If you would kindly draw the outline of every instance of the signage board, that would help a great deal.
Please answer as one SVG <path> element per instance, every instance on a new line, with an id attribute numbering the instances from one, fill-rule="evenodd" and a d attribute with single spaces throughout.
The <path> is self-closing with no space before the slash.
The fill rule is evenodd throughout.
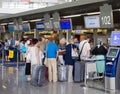
<path id="1" fill-rule="evenodd" d="M 52 16 L 53 16 L 53 28 L 55 31 L 60 30 L 60 22 L 59 24 L 60 18 L 59 13 L 55 12 Z"/>
<path id="2" fill-rule="evenodd" d="M 36 30 L 40 31 L 43 30 L 44 30 L 44 23 L 42 22 L 36 22 Z"/>
<path id="3" fill-rule="evenodd" d="M 104 4 L 104 5 L 100 7 L 100 11 L 101 13 L 100 14 L 100 18 L 101 28 L 113 28 L 114 26 L 113 21 L 113 17 L 112 6 L 107 4 Z"/>
<path id="4" fill-rule="evenodd" d="M 52 30 L 53 28 L 52 22 L 50 18 L 50 16 L 47 12 L 44 16 L 44 24 L 45 30 Z"/>
<path id="5" fill-rule="evenodd" d="M 110 45 L 115 46 L 120 46 L 120 31 L 113 31 L 111 35 L 110 41 Z"/>
<path id="6" fill-rule="evenodd" d="M 23 23 L 22 26 L 24 32 L 26 32 L 30 31 L 30 24 L 28 23 Z"/>
<path id="7" fill-rule="evenodd" d="M 5 26 L 0 25 L 0 32 L 5 32 Z"/>
<path id="8" fill-rule="evenodd" d="M 75 30 L 75 34 L 79 35 L 82 34 L 82 30 Z"/>
<path id="9" fill-rule="evenodd" d="M 85 16 L 84 19 L 85 24 L 85 28 L 89 28 L 87 29 L 92 28 L 100 28 L 100 24 L 99 15 L 95 15 L 97 16 Z"/>
<path id="10" fill-rule="evenodd" d="M 8 25 L 8 31 L 10 32 L 14 32 L 15 30 L 15 26 L 13 25 Z"/>
<path id="11" fill-rule="evenodd" d="M 61 19 L 60 22 L 60 29 L 63 30 L 72 30 L 72 24 L 71 19 Z"/>

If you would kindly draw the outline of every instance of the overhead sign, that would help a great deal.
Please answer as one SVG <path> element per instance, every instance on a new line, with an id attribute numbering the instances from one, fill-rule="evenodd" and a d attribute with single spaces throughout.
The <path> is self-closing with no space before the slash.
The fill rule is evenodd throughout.
<path id="1" fill-rule="evenodd" d="M 104 4 L 104 5 L 100 7 L 100 13 L 101 11 L 100 18 L 101 28 L 113 28 L 114 26 L 113 21 L 113 17 L 112 6 L 107 4 Z"/>
<path id="2" fill-rule="evenodd" d="M 44 30 L 44 23 L 42 22 L 36 22 L 36 29 L 39 31 Z"/>
<path id="3" fill-rule="evenodd" d="M 82 30 L 75 30 L 75 34 L 79 35 L 83 33 Z"/>
<path id="4" fill-rule="evenodd" d="M 71 19 L 61 19 L 60 22 L 60 29 L 63 30 L 72 30 L 72 24 Z"/>
<path id="5" fill-rule="evenodd" d="M 13 25 L 8 25 L 8 31 L 10 32 L 14 32 L 15 30 L 15 26 Z"/>
<path id="6" fill-rule="evenodd" d="M 50 15 L 48 13 L 44 15 L 44 22 L 45 30 L 52 30 L 53 28 L 52 22 L 50 18 Z"/>
<path id="7" fill-rule="evenodd" d="M 110 44 L 111 45 L 116 46 L 120 46 L 120 31 L 113 31 L 111 35 Z"/>
<path id="8" fill-rule="evenodd" d="M 30 24 L 28 23 L 23 23 L 22 26 L 24 32 L 26 32 L 30 31 Z"/>
<path id="9" fill-rule="evenodd" d="M 59 24 L 60 18 L 59 13 L 55 12 L 52 16 L 53 16 L 53 28 L 55 31 L 60 30 L 60 22 Z"/>
<path id="10" fill-rule="evenodd" d="M 0 32 L 5 32 L 5 26 L 2 26 L 1 24 L 0 28 Z"/>
<path id="11" fill-rule="evenodd" d="M 100 23 L 99 16 L 97 15 L 95 16 L 85 16 L 84 19 L 85 24 L 85 28 L 100 28 Z"/>

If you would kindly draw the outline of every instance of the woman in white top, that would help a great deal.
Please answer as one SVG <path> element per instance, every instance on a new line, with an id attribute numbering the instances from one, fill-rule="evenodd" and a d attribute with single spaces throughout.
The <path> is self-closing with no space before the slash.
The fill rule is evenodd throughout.
<path id="1" fill-rule="evenodd" d="M 38 64 L 42 65 L 42 62 L 40 62 L 40 57 L 41 59 L 40 54 L 40 52 L 38 46 L 37 47 L 38 40 L 36 39 L 32 39 L 32 43 L 31 52 L 31 65 L 36 65 L 36 64 L 40 65 Z"/>
<path id="2" fill-rule="evenodd" d="M 31 77 L 30 79 L 31 71 L 31 40 L 27 40 L 27 45 L 26 49 L 27 47 L 26 52 L 26 61 L 25 74 L 27 76 L 27 80 L 30 81 Z"/>

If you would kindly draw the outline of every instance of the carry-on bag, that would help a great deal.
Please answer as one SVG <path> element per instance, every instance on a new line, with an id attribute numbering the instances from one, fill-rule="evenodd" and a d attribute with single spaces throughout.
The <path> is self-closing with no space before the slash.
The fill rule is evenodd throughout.
<path id="1" fill-rule="evenodd" d="M 45 74 L 46 72 L 46 68 L 43 64 L 41 67 L 40 65 L 40 69 L 38 79 L 38 86 L 41 86 L 45 84 L 46 80 Z"/>
<path id="2" fill-rule="evenodd" d="M 63 81 L 67 81 L 67 67 L 64 65 L 58 65 L 58 81 L 65 82 Z"/>
<path id="3" fill-rule="evenodd" d="M 78 61 L 76 61 L 74 65 L 74 82 L 82 82 L 84 79 L 85 66 L 83 62 L 82 64 L 81 60 L 80 62 Z"/>
<path id="4" fill-rule="evenodd" d="M 37 65 L 33 65 L 32 68 L 32 73 L 31 77 L 32 75 L 31 80 L 31 85 L 38 86 L 42 86 L 45 82 L 46 78 L 45 80 L 45 69 L 46 67 L 45 66 Z"/>

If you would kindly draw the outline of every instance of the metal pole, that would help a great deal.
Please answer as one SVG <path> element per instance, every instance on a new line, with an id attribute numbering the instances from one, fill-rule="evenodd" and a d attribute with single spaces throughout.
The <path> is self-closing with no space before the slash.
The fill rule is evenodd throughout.
<path id="1" fill-rule="evenodd" d="M 17 86 L 18 84 L 18 77 L 19 79 L 18 75 L 19 77 L 18 73 L 18 69 L 19 65 L 18 66 L 19 61 L 18 57 L 19 59 L 18 48 L 17 50 L 17 66 L 16 70 L 17 72 L 16 76 Z"/>
<path id="2" fill-rule="evenodd" d="M 2 49 L 2 81 L 4 78 L 4 49 Z"/>
<path id="3" fill-rule="evenodd" d="M 85 69 L 84 80 L 84 84 L 86 88 L 87 85 L 87 69 L 86 62 L 84 62 L 85 64 Z"/>

